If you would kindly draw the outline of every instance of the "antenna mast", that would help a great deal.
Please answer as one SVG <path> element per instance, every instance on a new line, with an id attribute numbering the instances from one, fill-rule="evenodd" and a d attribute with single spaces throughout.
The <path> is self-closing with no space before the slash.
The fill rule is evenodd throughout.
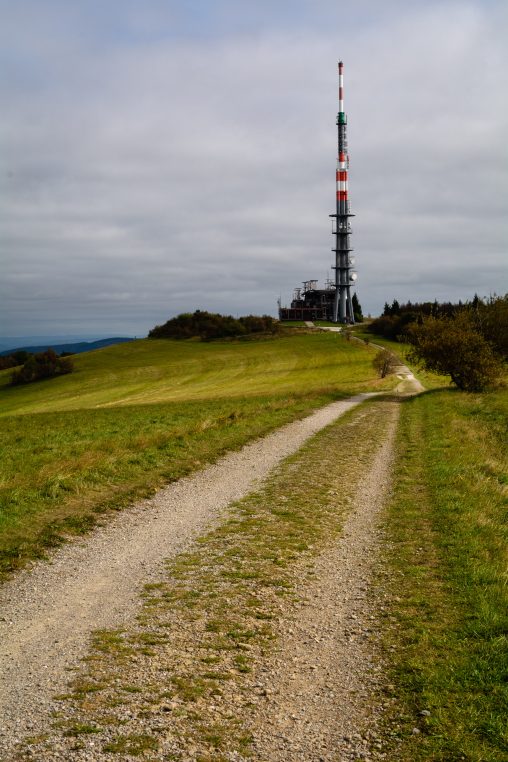
<path id="1" fill-rule="evenodd" d="M 329 216 L 335 219 L 335 225 L 332 231 L 335 237 L 335 265 L 335 292 L 333 310 L 333 322 L 348 323 L 354 323 L 354 318 L 351 295 L 351 283 L 355 281 L 357 276 L 352 267 L 350 240 L 351 229 L 349 218 L 353 216 L 350 212 L 350 204 L 348 196 L 348 177 L 349 159 L 346 129 L 347 119 L 344 109 L 343 63 L 339 62 L 338 66 L 339 78 L 339 111 L 337 115 L 338 139 L 338 153 L 336 177 L 336 213 Z"/>

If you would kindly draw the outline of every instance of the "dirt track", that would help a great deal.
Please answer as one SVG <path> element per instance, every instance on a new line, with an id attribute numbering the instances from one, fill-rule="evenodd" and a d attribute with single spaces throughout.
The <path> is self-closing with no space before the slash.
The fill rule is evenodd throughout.
<path id="1" fill-rule="evenodd" d="M 159 576 L 164 559 L 177 554 L 224 512 L 229 504 L 253 490 L 276 464 L 299 448 L 307 438 L 370 395 L 359 395 L 349 400 L 333 403 L 301 421 L 293 423 L 225 458 L 216 464 L 159 492 L 155 497 L 121 514 L 110 524 L 91 533 L 84 541 L 70 543 L 55 553 L 51 564 L 39 563 L 2 587 L 0 591 L 1 618 L 0 623 L 0 714 L 2 721 L 0 732 L 0 752 L 2 760 L 8 760 L 14 745 L 28 735 L 33 736 L 47 729 L 49 721 L 47 713 L 53 696 L 64 691 L 72 669 L 86 652 L 90 634 L 96 628 L 117 627 L 134 615 L 142 586 Z"/>

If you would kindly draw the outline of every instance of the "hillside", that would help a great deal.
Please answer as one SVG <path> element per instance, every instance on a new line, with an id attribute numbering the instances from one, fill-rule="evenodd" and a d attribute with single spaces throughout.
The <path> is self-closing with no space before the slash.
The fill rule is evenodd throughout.
<path id="1" fill-rule="evenodd" d="M 393 382 L 376 379 L 371 363 L 373 350 L 330 334 L 318 333 L 251 342 L 204 343 L 163 340 L 139 340 L 75 357 L 75 373 L 21 387 L 9 387 L 9 371 L 0 372 L 0 403 L 5 454 L 0 470 L 0 572 L 12 570 L 28 557 L 40 554 L 45 546 L 57 544 L 67 532 L 83 532 L 96 521 L 98 514 L 150 493 L 162 483 L 173 480 L 260 435 L 307 414 L 325 403 L 359 392 L 387 388 Z"/>
<path id="2" fill-rule="evenodd" d="M 140 342 L 79 357 L 76 375 L 19 389 L 0 388 L 0 400 L 12 411 L 1 418 L 4 450 L 0 512 L 0 572 L 5 575 L 74 534 L 83 534 L 100 519 L 102 528 L 8 582 L 0 642 L 5 643 L 3 708 L 8 738 L 16 745 L 26 717 L 30 759 L 81 758 L 104 760 L 148 751 L 178 759 L 190 749 L 201 749 L 204 759 L 224 759 L 223 750 L 255 759 L 303 760 L 340 749 L 344 759 L 395 759 L 405 762 L 457 759 L 492 762 L 506 757 L 506 631 L 506 389 L 467 395 L 436 376 L 427 394 L 375 396 L 330 424 L 328 410 L 360 402 L 356 399 L 325 405 L 354 392 L 377 390 L 399 381 L 374 379 L 371 362 L 376 349 L 330 334 L 313 333 L 250 343 Z M 112 522 L 103 516 L 176 481 Z M 229 504 L 228 513 L 202 534 L 202 517 Z M 300 447 L 309 420 L 321 420 L 321 431 Z M 207 468 L 201 467 L 275 429 L 279 430 Z M 84 653 L 68 647 L 96 627 Z M 50 610 L 42 638 L 31 634 Z M 182 532 L 197 539 L 181 553 Z M 265 481 L 270 466 L 272 457 L 282 462 Z M 108 618 L 117 605 L 124 606 L 120 619 Z M 279 428 L 306 415 L 306 422 Z M 157 554 L 168 561 L 162 573 Z M 287 735 L 287 717 L 296 718 Z M 198 470 L 189 480 L 177 477 Z M 104 587 L 108 578 L 120 587 Z"/>
<path id="3" fill-rule="evenodd" d="M 190 341 L 183 342 L 167 340 L 138 340 L 76 357 L 74 361 L 75 372 L 71 375 L 23 388 L 8 388 L 9 371 L 0 372 L 1 415 L 19 414 L 188 400 L 209 399 L 319 390 L 340 391 L 345 394 L 359 390 L 378 388 L 379 384 L 370 365 L 372 350 L 350 345 L 334 336 L 326 334 L 313 334 L 262 341 L 239 343 L 224 342 L 206 343 Z"/>

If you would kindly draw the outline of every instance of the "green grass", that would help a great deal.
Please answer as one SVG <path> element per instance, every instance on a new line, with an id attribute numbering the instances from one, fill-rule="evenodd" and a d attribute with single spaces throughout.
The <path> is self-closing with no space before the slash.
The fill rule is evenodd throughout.
<path id="1" fill-rule="evenodd" d="M 368 331 L 367 327 L 355 326 L 352 330 L 353 333 L 360 338 L 369 343 L 373 343 L 391 349 L 398 354 L 404 354 L 407 347 L 407 345 L 375 334 Z"/>
<path id="2" fill-rule="evenodd" d="M 76 356 L 74 373 L 47 381 L 20 387 L 8 387 L 9 370 L 0 372 L 0 398 L 2 415 L 6 415 L 169 402 L 283 394 L 318 388 L 339 388 L 346 393 L 355 391 L 372 377 L 368 368 L 367 355 L 340 345 L 337 337 L 312 333 L 268 340 L 244 342 L 205 342 L 158 340 L 143 340 L 131 342 Z"/>
<path id="3" fill-rule="evenodd" d="M 112 741 L 106 744 L 103 750 L 110 753 L 135 756 L 144 755 L 146 751 L 158 749 L 158 745 L 156 740 L 146 734 L 132 734 L 130 735 L 119 735 Z"/>
<path id="4" fill-rule="evenodd" d="M 1 374 L 5 385 L 0 387 L 2 450 L 0 465 L 0 574 L 10 572 L 30 558 L 43 555 L 46 548 L 59 544 L 66 535 L 86 532 L 103 513 L 140 497 L 245 443 L 332 400 L 363 390 L 375 390 L 383 387 L 371 367 L 372 351 L 343 342 L 332 336 L 315 334 L 255 342 L 210 343 L 142 340 L 75 357 L 76 371 L 70 375 L 22 387 L 6 387 L 8 372 Z"/>
<path id="5" fill-rule="evenodd" d="M 431 391 L 403 404 L 394 496 L 390 516 L 390 530 L 394 544 L 391 560 L 393 587 L 392 627 L 387 630 L 387 644 L 395 645 L 393 676 L 401 702 L 397 707 L 392 731 L 402 739 L 395 752 L 398 760 L 467 760 L 471 762 L 493 762 L 508 758 L 508 557 L 507 552 L 508 462 L 506 451 L 508 428 L 508 391 L 471 395 L 452 390 Z M 421 733 L 411 733 L 415 726 Z"/>

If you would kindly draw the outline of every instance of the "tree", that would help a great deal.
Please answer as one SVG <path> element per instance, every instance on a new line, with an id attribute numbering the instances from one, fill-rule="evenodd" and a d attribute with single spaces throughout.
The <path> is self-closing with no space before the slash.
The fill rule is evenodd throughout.
<path id="1" fill-rule="evenodd" d="M 387 349 L 383 349 L 376 354 L 373 361 L 373 366 L 382 378 L 394 372 L 396 367 L 400 365 L 400 361 L 394 353 Z"/>
<path id="2" fill-rule="evenodd" d="M 9 355 L 0 356 L 0 370 L 5 369 L 12 368 L 21 365 L 26 361 L 30 354 L 24 350 L 18 350 L 13 353 Z"/>
<path id="3" fill-rule="evenodd" d="M 394 299 L 391 306 L 390 311 L 390 315 L 395 316 L 400 315 L 401 310 L 400 305 L 397 299 Z"/>
<path id="4" fill-rule="evenodd" d="M 450 317 L 438 318 L 430 316 L 417 323 L 411 324 L 407 330 L 406 336 L 412 347 L 409 357 L 410 361 L 415 362 L 432 371 L 449 376 L 458 388 L 471 392 L 482 391 L 490 387 L 496 386 L 502 373 L 502 367 L 491 347 L 475 326 L 471 315 L 467 310 Z"/>
<path id="5" fill-rule="evenodd" d="M 354 292 L 352 298 L 352 303 L 354 320 L 358 323 L 363 322 L 363 316 L 362 309 L 357 296 L 356 292 Z"/>
<path id="6" fill-rule="evenodd" d="M 492 347 L 495 353 L 508 360 L 508 294 L 501 296 L 492 295 L 487 301 L 479 300 L 477 295 L 470 306 L 470 310 L 475 327 L 483 336 Z"/>
<path id="7" fill-rule="evenodd" d="M 63 358 L 59 357 L 52 348 L 37 354 L 30 354 L 22 366 L 18 369 L 13 371 L 11 378 L 11 385 L 25 384 L 40 380 L 49 378 L 60 375 L 71 373 L 73 370 L 73 365 L 72 361 L 69 357 Z"/>

